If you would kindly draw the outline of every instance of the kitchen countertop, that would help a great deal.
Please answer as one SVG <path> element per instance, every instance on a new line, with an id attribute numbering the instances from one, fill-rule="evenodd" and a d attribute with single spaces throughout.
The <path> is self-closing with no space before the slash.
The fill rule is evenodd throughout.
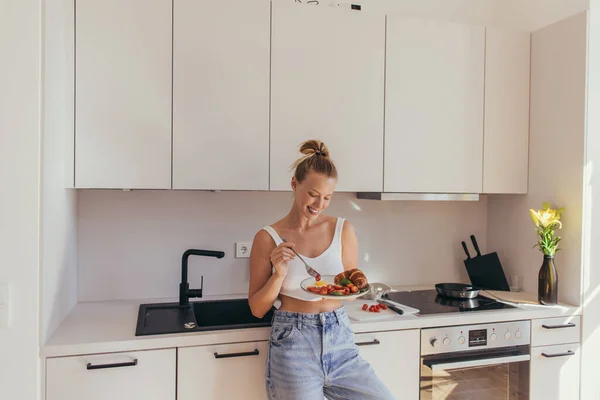
<path id="1" fill-rule="evenodd" d="M 77 303 L 50 339 L 42 348 L 42 357 L 54 357 L 112 352 L 144 350 L 241 342 L 263 341 L 268 339 L 271 327 L 170 334 L 147 336 L 135 336 L 139 304 L 162 302 L 176 302 L 178 299 L 146 299 L 136 300 Z M 530 293 L 492 292 L 483 295 L 499 296 L 518 308 L 480 312 L 471 312 L 418 316 L 411 314 L 399 315 L 387 310 L 387 315 L 378 315 L 370 321 L 359 307 L 366 302 L 360 299 L 347 304 L 346 309 L 352 323 L 354 333 L 411 329 L 468 324 L 475 324 L 565 316 L 580 315 L 581 308 L 567 305 L 543 306 L 535 304 L 536 295 Z M 395 287 L 394 290 L 411 290 L 432 289 L 432 286 Z M 212 300 L 222 298 L 243 298 L 243 295 L 237 296 L 205 296 L 203 300 Z"/>

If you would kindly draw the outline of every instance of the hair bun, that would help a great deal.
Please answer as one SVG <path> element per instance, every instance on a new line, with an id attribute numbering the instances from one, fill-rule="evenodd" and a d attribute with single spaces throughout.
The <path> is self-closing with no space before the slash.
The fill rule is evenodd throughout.
<path id="1" fill-rule="evenodd" d="M 310 171 L 313 171 L 320 174 L 337 179 L 337 170 L 332 160 L 331 160 L 329 151 L 326 145 L 321 140 L 308 140 L 300 145 L 300 151 L 303 155 L 298 159 L 296 160 L 292 167 L 294 170 L 294 176 L 298 182 L 302 182 Z"/>
<path id="2" fill-rule="evenodd" d="M 322 141 L 318 140 L 308 140 L 303 143 L 300 147 L 300 152 L 307 156 L 321 156 L 327 158 L 325 159 L 330 159 L 329 151 L 326 145 Z"/>

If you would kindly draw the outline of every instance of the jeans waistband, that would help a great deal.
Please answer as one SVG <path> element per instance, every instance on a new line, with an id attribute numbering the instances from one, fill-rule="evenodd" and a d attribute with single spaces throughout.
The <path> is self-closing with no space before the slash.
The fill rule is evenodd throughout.
<path id="1" fill-rule="evenodd" d="M 301 327 L 303 324 L 308 325 L 319 325 L 323 326 L 326 325 L 341 324 L 346 315 L 345 308 L 341 307 L 330 312 L 318 313 L 301 313 L 278 310 L 275 310 L 272 322 L 275 323 L 297 323 Z"/>

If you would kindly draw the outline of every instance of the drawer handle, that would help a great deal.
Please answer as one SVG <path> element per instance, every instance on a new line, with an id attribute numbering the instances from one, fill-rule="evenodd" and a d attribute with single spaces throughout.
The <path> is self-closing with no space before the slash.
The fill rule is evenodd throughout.
<path id="1" fill-rule="evenodd" d="M 256 349 L 253 351 L 248 352 L 232 353 L 220 354 L 216 352 L 215 351 L 214 356 L 216 359 L 223 358 L 239 357 L 250 356 L 259 355 L 259 351 L 260 350 Z"/>
<path id="2" fill-rule="evenodd" d="M 372 340 L 374 341 L 365 342 L 361 342 L 355 344 L 358 346 L 377 345 L 381 344 L 380 343 L 380 341 L 376 339 Z"/>
<path id="3" fill-rule="evenodd" d="M 91 363 L 87 363 L 87 370 L 103 369 L 110 368 L 127 367 L 132 366 L 136 366 L 139 360 L 135 359 L 133 361 L 127 362 L 118 363 L 106 364 L 100 364 L 94 365 Z"/>
<path id="4" fill-rule="evenodd" d="M 548 329 L 556 329 L 565 328 L 574 327 L 577 325 L 574 323 L 566 323 L 568 324 L 558 325 L 542 325 L 543 328 Z"/>
<path id="5" fill-rule="evenodd" d="M 575 354 L 573 351 L 569 350 L 567 352 L 561 353 L 551 354 L 541 353 L 541 355 L 547 358 L 559 357 L 566 356 L 571 356 Z"/>

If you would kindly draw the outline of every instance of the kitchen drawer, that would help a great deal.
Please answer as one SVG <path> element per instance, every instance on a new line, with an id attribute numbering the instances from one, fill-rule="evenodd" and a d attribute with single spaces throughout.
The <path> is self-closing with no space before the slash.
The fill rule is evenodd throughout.
<path id="1" fill-rule="evenodd" d="M 46 400 L 129 400 L 134 399 L 157 400 L 175 400 L 176 392 L 176 349 L 163 349 L 159 350 L 129 352 L 54 358 L 47 359 L 46 372 Z"/>
<path id="2" fill-rule="evenodd" d="M 541 319 L 536 319 L 532 321 L 532 329 L 531 346 L 539 346 L 559 344 L 570 343 L 576 343 L 580 342 L 580 316 L 571 316 L 569 317 L 565 317 Z"/>
<path id="3" fill-rule="evenodd" d="M 535 400 L 539 399 L 548 400 L 566 400 L 579 399 L 580 361 L 581 356 L 579 343 L 572 343 L 570 344 L 565 344 L 532 348 L 531 353 L 530 399 Z"/>
<path id="4" fill-rule="evenodd" d="M 178 348 L 178 372 L 177 381 L 178 385 L 177 400 L 221 399 L 225 400 L 234 399 L 266 399 L 265 368 L 268 346 L 268 341 L 262 341 Z"/>
<path id="5" fill-rule="evenodd" d="M 417 328 L 412 330 L 377 332 L 355 334 L 355 342 L 359 347 L 360 354 L 372 367 L 378 376 L 397 399 L 408 400 L 417 400 L 419 396 L 419 364 L 420 332 Z"/>

